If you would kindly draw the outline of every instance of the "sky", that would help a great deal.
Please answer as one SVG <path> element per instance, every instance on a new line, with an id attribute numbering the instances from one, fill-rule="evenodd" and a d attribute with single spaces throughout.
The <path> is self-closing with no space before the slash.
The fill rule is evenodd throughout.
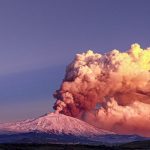
<path id="1" fill-rule="evenodd" d="M 123 51 L 129 49 L 132 43 L 139 43 L 143 48 L 150 47 L 150 16 L 150 1 L 148 0 L 78 0 L 1 0 L 0 3 L 0 122 L 6 122 L 26 119 L 40 116 L 52 110 L 54 101 L 53 94 L 55 90 L 59 89 L 60 84 L 64 76 L 66 67 L 73 59 L 76 53 L 84 52 L 91 49 L 99 53 L 105 53 L 113 49 L 118 49 Z"/>

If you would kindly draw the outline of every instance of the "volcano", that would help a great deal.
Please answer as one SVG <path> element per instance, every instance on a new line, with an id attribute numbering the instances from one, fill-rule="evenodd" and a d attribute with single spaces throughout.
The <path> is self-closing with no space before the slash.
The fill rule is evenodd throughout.
<path id="1" fill-rule="evenodd" d="M 112 132 L 111 132 L 97 128 L 85 122 L 75 118 L 61 114 L 51 113 L 47 114 L 35 119 L 30 119 L 18 122 L 12 123 L 6 123 L 0 124 L 0 143 L 83 143 L 93 144 L 108 143 L 123 143 L 127 142 L 140 140 L 144 140 L 145 138 L 139 136 L 133 135 L 119 135 Z"/>

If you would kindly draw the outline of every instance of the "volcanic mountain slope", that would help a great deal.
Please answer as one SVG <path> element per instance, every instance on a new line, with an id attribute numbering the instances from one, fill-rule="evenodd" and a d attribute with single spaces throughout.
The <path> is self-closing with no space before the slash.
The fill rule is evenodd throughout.
<path id="1" fill-rule="evenodd" d="M 108 134 L 112 134 L 112 132 L 107 131 L 96 128 L 89 124 L 78 119 L 61 114 L 50 113 L 35 119 L 27 120 L 19 122 L 14 123 L 10 123 L 0 124 L 0 130 L 2 134 L 2 132 L 9 133 L 7 132 L 18 133 L 23 133 L 36 131 L 39 132 L 49 133 L 64 134 L 71 134 L 77 136 L 88 136 L 99 135 Z"/>
<path id="2" fill-rule="evenodd" d="M 35 119 L 26 120 L 14 123 L 8 123 L 0 124 L 0 143 L 6 143 L 17 142 L 24 143 L 28 142 L 37 143 L 45 143 L 54 142 L 58 143 L 67 142 L 71 143 L 69 142 L 75 143 L 73 142 L 84 143 L 116 143 L 134 141 L 143 139 L 143 138 L 136 136 L 127 136 L 118 135 L 108 131 L 97 128 L 89 124 L 78 119 L 61 114 L 58 114 L 50 113 Z"/>

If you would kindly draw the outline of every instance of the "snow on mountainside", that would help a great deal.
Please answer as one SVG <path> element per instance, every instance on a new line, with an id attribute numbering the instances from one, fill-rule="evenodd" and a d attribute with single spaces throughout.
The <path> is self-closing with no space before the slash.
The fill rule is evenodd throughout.
<path id="1" fill-rule="evenodd" d="M 145 140 L 145 138 L 139 136 L 133 135 L 118 135 L 108 131 L 97 128 L 85 122 L 75 118 L 61 114 L 58 114 L 50 113 L 48 114 L 40 117 L 36 119 L 25 120 L 23 121 L 12 123 L 6 123 L 0 124 L 0 143 L 52 143 L 50 142 L 59 143 L 86 143 L 91 144 L 110 143 L 123 143 L 140 140 Z"/>
<path id="2" fill-rule="evenodd" d="M 71 134 L 77 136 L 92 136 L 108 134 L 114 134 L 111 132 L 107 131 L 96 128 L 92 126 L 87 123 L 75 118 L 71 117 L 61 114 L 49 113 L 49 114 L 42 116 L 36 119 L 27 120 L 14 123 L 8 123 L 0 124 L 0 133 L 18 133 L 35 132 L 33 131 L 40 132 L 50 133 L 61 134 Z"/>

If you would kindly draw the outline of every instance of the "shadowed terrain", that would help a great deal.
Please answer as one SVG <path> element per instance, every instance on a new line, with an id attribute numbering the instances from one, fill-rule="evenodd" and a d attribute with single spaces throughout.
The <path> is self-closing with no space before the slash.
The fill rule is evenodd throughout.
<path id="1" fill-rule="evenodd" d="M 0 144 L 0 150 L 131 150 L 129 149 L 136 150 L 150 150 L 150 141 L 138 141 L 134 142 L 128 143 L 121 145 L 112 146 L 98 145 L 88 145 L 72 144 Z"/>

